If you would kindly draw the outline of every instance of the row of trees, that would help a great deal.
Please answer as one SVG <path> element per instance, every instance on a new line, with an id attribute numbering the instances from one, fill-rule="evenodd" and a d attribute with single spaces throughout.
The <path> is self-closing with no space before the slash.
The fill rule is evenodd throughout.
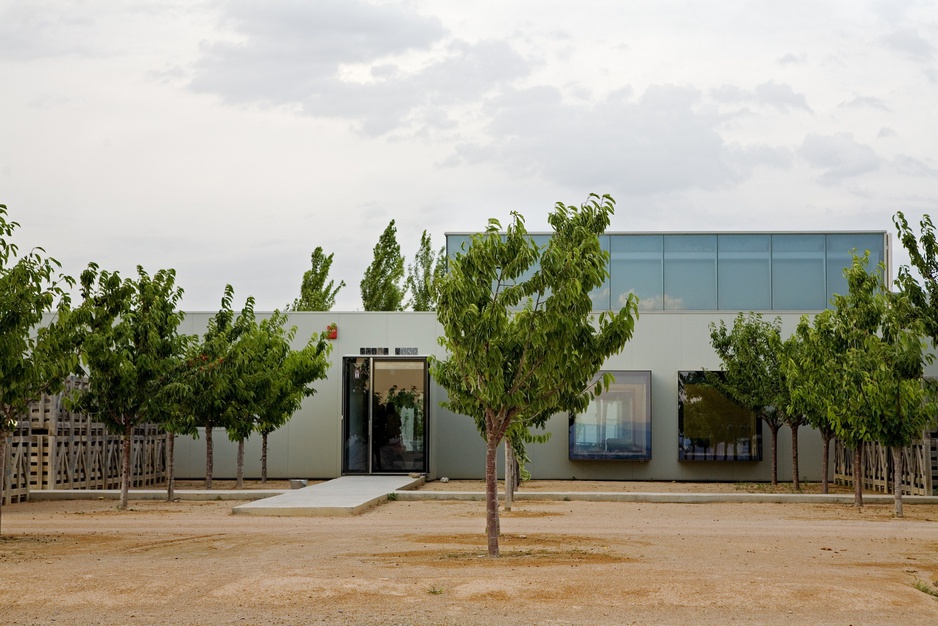
<path id="1" fill-rule="evenodd" d="M 713 382 L 739 404 L 755 412 L 771 431 L 772 483 L 777 485 L 777 433 L 785 425 L 791 428 L 793 488 L 799 490 L 798 429 L 806 423 L 818 429 L 823 440 L 822 490 L 828 492 L 829 442 L 834 435 L 853 451 L 853 476 L 856 506 L 862 506 L 862 450 L 865 443 L 876 442 L 891 450 L 894 469 L 895 514 L 902 517 L 901 478 L 903 466 L 902 449 L 921 437 L 924 430 L 938 418 L 938 387 L 924 377 L 924 369 L 933 359 L 924 342 L 928 306 L 915 305 L 915 290 L 920 288 L 906 267 L 900 273 L 899 292 L 889 292 L 883 280 L 884 266 L 868 271 L 868 254 L 854 258 L 851 267 L 845 270 L 849 293 L 832 298 L 833 307 L 811 318 L 803 315 L 794 334 L 782 340 L 780 318 L 768 323 L 759 314 L 739 315 L 730 330 L 725 324 L 711 325 L 711 340 L 725 371 L 725 380 Z M 906 245 L 915 245 L 914 236 Z"/>
<path id="2" fill-rule="evenodd" d="M 243 480 L 243 442 L 255 431 L 263 437 L 262 479 L 266 479 L 266 437 L 290 418 L 303 398 L 315 392 L 311 384 L 325 377 L 331 346 L 322 335 L 311 337 L 302 349 L 292 349 L 296 328 L 286 328 L 287 316 L 278 312 L 258 322 L 251 297 L 239 313 L 232 309 L 233 289 L 227 286 L 219 309 L 202 338 L 179 333 L 183 315 L 177 307 L 184 291 L 176 285 L 174 270 L 161 270 L 152 276 L 139 266 L 135 280 L 90 264 L 79 279 L 81 302 L 73 307 L 69 292 L 75 281 L 59 272 L 60 265 L 37 248 L 21 256 L 11 238 L 18 225 L 7 219 L 7 208 L 0 204 L 0 398 L 2 409 L 3 452 L 0 456 L 0 477 L 9 433 L 32 399 L 60 389 L 69 372 L 88 376 L 88 389 L 67 399 L 72 409 L 88 413 L 122 438 L 120 507 L 126 509 L 130 479 L 132 430 L 143 423 L 158 423 L 171 434 L 196 434 L 198 427 L 205 427 L 207 451 L 206 487 L 211 487 L 212 464 L 211 439 L 213 428 L 224 427 L 230 439 L 239 443 L 238 482 Z M 171 446 L 169 456 L 169 498 L 173 493 Z M 46 313 L 56 312 L 51 323 L 40 325 Z"/>
<path id="3" fill-rule="evenodd" d="M 366 270 L 360 285 L 363 308 L 367 311 L 398 311 L 407 308 L 416 311 L 430 311 L 435 309 L 437 298 L 437 285 L 445 270 L 445 246 L 434 252 L 430 235 L 423 231 L 418 249 L 412 262 L 406 265 L 397 240 L 397 232 L 394 219 L 383 232 L 373 250 L 373 260 Z M 328 311 L 334 306 L 337 293 L 347 285 L 341 280 L 337 286 L 329 276 L 334 254 L 327 254 L 318 246 L 311 255 L 311 268 L 304 273 L 299 296 L 286 308 L 298 311 Z"/>

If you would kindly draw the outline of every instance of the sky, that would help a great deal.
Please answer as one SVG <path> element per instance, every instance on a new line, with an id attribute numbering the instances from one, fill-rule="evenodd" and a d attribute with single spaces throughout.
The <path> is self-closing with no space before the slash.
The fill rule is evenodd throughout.
<path id="1" fill-rule="evenodd" d="M 41 246 L 75 277 L 91 262 L 126 276 L 173 267 L 185 292 L 182 309 L 216 311 L 226 284 L 234 285 L 236 302 L 252 295 L 259 311 L 283 307 L 298 296 L 301 278 L 317 245 L 335 256 L 331 276 L 348 284 L 337 297 L 335 310 L 362 310 L 359 283 L 381 232 L 395 219 L 401 250 L 410 262 L 425 229 L 439 247 L 447 232 L 480 232 L 492 217 L 506 224 L 513 210 L 524 216 L 528 231 L 546 231 L 554 203 L 581 204 L 590 193 L 609 194 L 617 201 L 610 232 L 893 230 L 892 217 L 900 210 L 915 225 L 924 214 L 938 215 L 938 3 L 923 1 L 577 1 L 534 0 L 450 2 L 424 0 L 116 1 L 0 0 L 0 201 L 20 225 L 14 240 L 22 249 Z M 893 266 L 907 258 L 896 249 Z"/>

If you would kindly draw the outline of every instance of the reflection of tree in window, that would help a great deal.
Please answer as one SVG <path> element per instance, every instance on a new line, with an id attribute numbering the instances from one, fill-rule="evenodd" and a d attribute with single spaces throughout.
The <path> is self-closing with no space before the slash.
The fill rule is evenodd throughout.
<path id="1" fill-rule="evenodd" d="M 730 400 L 717 389 L 706 383 L 706 374 L 715 375 L 717 373 L 693 372 L 682 372 L 680 376 L 679 399 L 681 407 L 680 432 L 681 437 L 679 458 L 685 460 L 759 460 L 758 423 L 754 414 Z"/>

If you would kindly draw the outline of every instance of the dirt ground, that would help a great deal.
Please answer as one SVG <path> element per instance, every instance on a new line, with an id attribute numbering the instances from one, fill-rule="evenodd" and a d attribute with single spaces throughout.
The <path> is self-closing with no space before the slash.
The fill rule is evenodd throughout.
<path id="1" fill-rule="evenodd" d="M 848 505 L 762 504 L 667 504 L 543 501 L 522 501 L 502 516 L 502 558 L 487 558 L 484 547 L 484 504 L 480 502 L 390 502 L 360 516 L 340 518 L 277 518 L 231 515 L 235 502 L 132 502 L 130 511 L 116 511 L 113 501 L 27 502 L 4 507 L 0 540 L 0 624 L 382 624 L 395 625 L 530 624 L 938 624 L 938 599 L 922 590 L 938 588 L 938 505 L 907 505 L 905 519 L 893 519 L 890 505 L 869 505 L 858 511 Z M 634 490 L 637 483 L 542 482 L 525 486 L 530 491 Z M 673 490 L 761 490 L 765 485 L 675 486 Z M 431 483 L 425 489 L 473 489 L 482 483 Z M 665 482 L 642 490 L 663 491 Z"/>

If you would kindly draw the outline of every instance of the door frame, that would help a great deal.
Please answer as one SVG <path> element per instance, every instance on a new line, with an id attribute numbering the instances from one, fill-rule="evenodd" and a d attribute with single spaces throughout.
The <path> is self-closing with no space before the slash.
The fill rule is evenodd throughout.
<path id="1" fill-rule="evenodd" d="M 341 475 L 393 475 L 414 473 L 429 474 L 430 435 L 429 366 L 427 357 L 418 355 L 399 356 L 375 355 L 362 355 L 347 355 L 342 357 L 342 410 L 340 432 L 341 444 Z M 363 404 L 367 407 L 366 426 L 366 441 L 362 443 L 367 461 L 367 468 L 363 471 L 353 471 L 349 469 L 349 430 L 350 392 L 349 361 L 368 360 L 368 394 L 372 394 L 376 369 L 375 362 L 417 362 L 423 365 L 422 381 L 423 387 L 423 462 L 421 468 L 406 467 L 398 471 L 375 469 L 373 452 L 376 402 L 368 401 Z"/>

